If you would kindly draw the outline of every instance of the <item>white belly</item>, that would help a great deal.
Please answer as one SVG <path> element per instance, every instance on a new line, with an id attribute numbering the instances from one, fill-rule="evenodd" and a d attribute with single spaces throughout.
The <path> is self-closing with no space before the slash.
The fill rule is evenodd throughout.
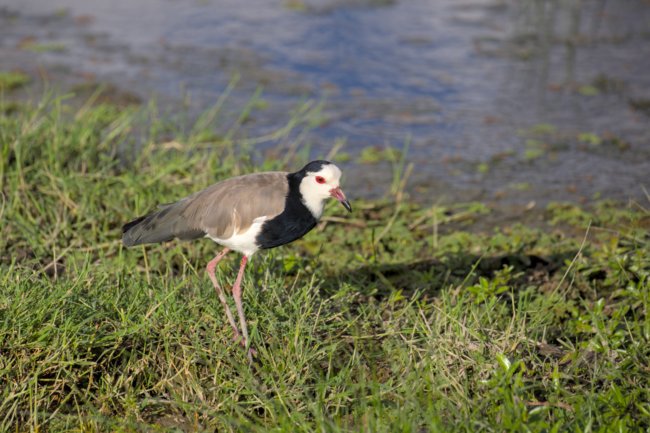
<path id="1" fill-rule="evenodd" d="M 205 235 L 217 243 L 233 250 L 241 253 L 248 257 L 252 256 L 259 248 L 256 243 L 256 238 L 260 231 L 263 224 L 267 217 L 260 217 L 255 219 L 253 224 L 249 228 L 244 231 L 233 234 L 230 238 L 222 239 Z"/>

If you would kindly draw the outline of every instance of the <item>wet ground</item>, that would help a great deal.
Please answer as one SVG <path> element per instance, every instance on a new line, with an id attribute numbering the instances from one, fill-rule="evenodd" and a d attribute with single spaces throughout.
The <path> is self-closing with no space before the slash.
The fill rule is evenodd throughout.
<path id="1" fill-rule="evenodd" d="M 235 76 L 240 77 L 226 107 L 236 114 L 260 87 L 266 104 L 258 104 L 247 126 L 257 136 L 286 124 L 292 110 L 306 100 L 325 101 L 316 127 L 297 139 L 315 155 L 327 155 L 337 139 L 346 140 L 338 155 L 344 155 L 348 188 L 358 196 L 382 195 L 393 179 L 386 148 L 407 149 L 407 159 L 415 165 L 407 188 L 412 197 L 428 202 L 480 199 L 509 204 L 545 203 L 552 200 L 588 201 L 598 197 L 646 199 L 643 187 L 650 189 L 650 4 L 647 0 L 471 0 L 333 1 L 119 0 L 109 2 L 73 0 L 0 0 L 0 71 L 21 70 L 34 77 L 46 76 L 56 84 L 109 82 L 127 99 L 146 100 L 151 97 L 196 113 L 212 106 Z M 261 153 L 279 145 L 272 141 L 259 143 Z"/>

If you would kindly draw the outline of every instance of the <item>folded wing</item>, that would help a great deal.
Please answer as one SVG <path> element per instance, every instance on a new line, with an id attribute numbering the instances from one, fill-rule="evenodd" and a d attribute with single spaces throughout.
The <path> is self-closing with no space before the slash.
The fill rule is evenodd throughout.
<path id="1" fill-rule="evenodd" d="M 283 211 L 288 191 L 287 173 L 279 172 L 265 172 L 237 177 L 225 180 L 172 204 L 163 205 L 156 211 L 138 218 L 123 226 L 123 243 L 127 246 L 168 241 L 176 238 L 184 240 L 196 239 L 208 235 L 213 238 L 228 239 L 234 234 L 243 232 L 251 226 L 256 218 L 265 217 L 271 219 Z"/>

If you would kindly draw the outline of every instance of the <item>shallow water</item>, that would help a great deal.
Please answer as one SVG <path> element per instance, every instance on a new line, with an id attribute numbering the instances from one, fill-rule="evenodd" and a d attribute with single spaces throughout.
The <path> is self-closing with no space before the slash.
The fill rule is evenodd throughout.
<path id="1" fill-rule="evenodd" d="M 650 3 L 642 0 L 516 0 L 310 1 L 140 0 L 87 1 L 77 0 L 0 0 L 0 70 L 22 68 L 35 75 L 40 65 L 72 80 L 106 80 L 145 99 L 154 94 L 163 100 L 188 102 L 195 113 L 213 105 L 235 73 L 241 76 L 232 98 L 231 110 L 238 110 L 259 86 L 269 107 L 255 112 L 250 128 L 262 133 L 286 123 L 291 109 L 306 99 L 325 99 L 323 124 L 309 132 L 307 140 L 314 156 L 327 154 L 336 139 L 343 138 L 351 160 L 344 164 L 351 196 L 371 196 L 383 193 L 392 180 L 389 163 L 361 164 L 358 157 L 366 147 L 408 147 L 408 158 L 415 166 L 407 188 L 412 196 L 427 202 L 479 199 L 510 203 L 545 202 L 551 200 L 588 200 L 594 197 L 645 199 L 642 186 L 650 189 L 650 49 Z M 37 52 L 23 49 L 25 40 L 59 47 Z"/>

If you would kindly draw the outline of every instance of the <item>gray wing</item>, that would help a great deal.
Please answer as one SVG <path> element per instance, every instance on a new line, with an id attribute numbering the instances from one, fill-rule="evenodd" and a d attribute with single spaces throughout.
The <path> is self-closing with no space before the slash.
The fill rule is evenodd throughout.
<path id="1" fill-rule="evenodd" d="M 205 236 L 227 239 L 234 234 L 245 230 L 251 226 L 256 218 L 265 217 L 272 218 L 283 211 L 288 190 L 287 172 L 267 172 L 246 175 L 225 180 L 169 205 L 164 205 L 157 211 L 139 218 L 126 224 L 123 228 L 123 241 L 126 246 L 167 241 L 175 238 L 184 239 L 193 239 Z"/>
<path id="2" fill-rule="evenodd" d="M 254 174 L 229 179 L 211 186 L 188 199 L 192 202 L 187 205 L 184 215 L 190 221 L 194 221 L 208 236 L 226 239 L 238 232 L 244 231 L 252 225 L 255 219 L 264 216 L 271 218 L 279 214 L 284 210 L 288 189 L 287 173 L 279 172 L 268 172 L 264 173 Z"/>

